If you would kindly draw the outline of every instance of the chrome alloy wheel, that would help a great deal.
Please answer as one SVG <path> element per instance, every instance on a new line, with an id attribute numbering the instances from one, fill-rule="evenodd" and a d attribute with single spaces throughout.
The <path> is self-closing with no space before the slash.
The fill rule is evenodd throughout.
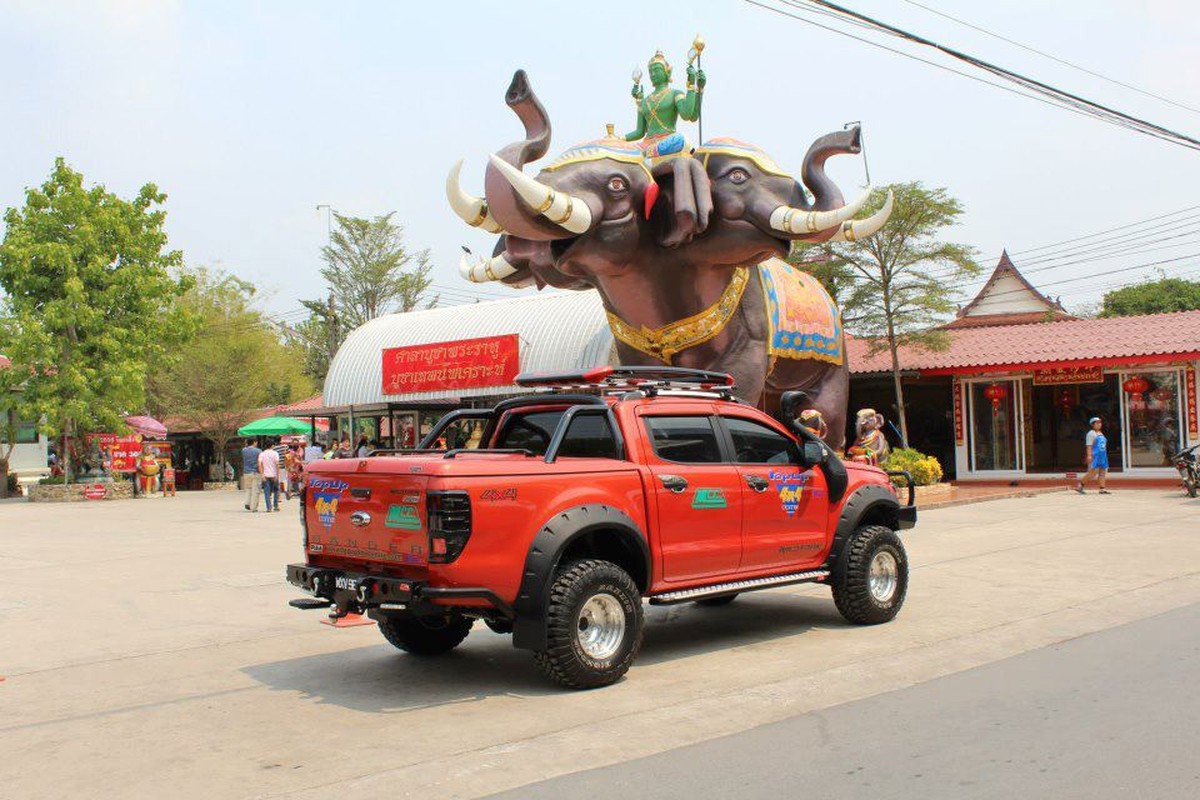
<path id="1" fill-rule="evenodd" d="M 889 603 L 894 597 L 898 584 L 899 567 L 895 555 L 886 550 L 879 550 L 871 560 L 868 578 L 869 590 L 873 599 L 881 604 Z"/>
<path id="2" fill-rule="evenodd" d="M 606 660 L 615 654 L 620 647 L 624 637 L 626 624 L 624 610 L 616 597 L 607 593 L 599 593 L 589 598 L 580 611 L 577 626 L 577 639 L 580 647 L 587 656 L 598 661 Z"/>

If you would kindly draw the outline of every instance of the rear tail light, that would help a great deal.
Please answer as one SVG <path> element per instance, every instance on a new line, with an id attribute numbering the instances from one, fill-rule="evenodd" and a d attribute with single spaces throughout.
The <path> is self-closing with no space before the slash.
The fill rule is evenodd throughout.
<path id="1" fill-rule="evenodd" d="M 431 491 L 427 493 L 427 516 L 430 541 L 429 550 L 429 563 L 450 563 L 457 559 L 465 547 L 471 533 L 471 507 L 469 493 L 459 490 Z"/>

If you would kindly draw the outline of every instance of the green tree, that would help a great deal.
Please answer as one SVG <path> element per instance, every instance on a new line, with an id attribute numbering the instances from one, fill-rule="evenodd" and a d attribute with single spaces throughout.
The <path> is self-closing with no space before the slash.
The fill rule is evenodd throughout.
<path id="1" fill-rule="evenodd" d="M 1105 293 L 1103 297 L 1099 316 L 1106 317 L 1140 315 L 1200 309 L 1200 281 L 1166 277 L 1161 271 L 1157 280 L 1122 287 Z"/>
<path id="2" fill-rule="evenodd" d="M 172 349 L 191 332 L 191 320 L 175 303 L 187 284 L 171 277 L 170 270 L 182 262 L 181 252 L 166 249 L 164 194 L 147 183 L 132 200 L 125 200 L 97 185 L 86 189 L 82 175 L 58 158 L 49 179 L 40 187 L 28 190 L 24 207 L 5 212 L 6 233 L 0 247 L 0 286 L 6 294 L 6 353 L 23 379 L 18 409 L 23 418 L 41 420 L 42 432 L 68 440 L 81 432 L 121 429 L 123 416 L 143 409 L 147 375 L 153 367 L 169 362 Z M 63 458 L 69 476 L 71 458 Z"/>
<path id="3" fill-rule="evenodd" d="M 17 408 L 19 396 L 17 392 L 19 385 L 18 374 L 4 362 L 0 361 L 0 498 L 8 496 L 8 477 L 11 460 L 17 441 Z M 0 355 L 3 355 L 5 338 L 0 335 Z M 1 327 L 4 321 L 0 319 Z M 0 334 L 4 329 L 0 327 Z"/>
<path id="4" fill-rule="evenodd" d="M 812 261 L 818 253 L 829 260 L 817 262 L 827 284 L 834 288 L 849 331 L 871 341 L 872 352 L 890 351 L 901 435 L 907 443 L 908 435 L 898 350 L 902 346 L 939 350 L 948 346 L 948 336 L 934 326 L 953 311 L 962 281 L 980 272 L 973 247 L 940 240 L 946 229 L 956 224 L 964 207 L 943 188 L 929 188 L 918 182 L 892 184 L 875 190 L 865 215 L 881 207 L 889 190 L 895 194 L 895 205 L 889 220 L 882 230 L 865 240 L 814 245 L 804 249 L 798 256 L 801 261 Z"/>
<path id="5" fill-rule="evenodd" d="M 213 443 L 223 472 L 225 448 L 256 409 L 291 402 L 312 391 L 311 382 L 297 369 L 300 355 L 287 347 L 278 332 L 255 306 L 255 286 L 230 274 L 199 267 L 185 270 L 190 287 L 179 303 L 202 322 L 196 336 L 180 349 L 179 356 L 169 368 L 154 375 L 151 386 L 165 416 L 178 418 L 197 428 Z"/>
<path id="6" fill-rule="evenodd" d="M 429 250 L 411 252 L 405 244 L 403 227 L 392 222 L 394 212 L 368 219 L 342 215 L 334 212 L 335 226 L 330 235 L 330 243 L 322 248 L 321 254 L 326 266 L 320 271 L 329 289 L 329 300 L 302 301 L 310 312 L 309 319 L 293 328 L 293 336 L 306 346 L 305 371 L 314 381 L 322 382 L 333 354 L 350 332 L 366 322 L 388 313 L 407 312 L 416 309 L 432 283 Z"/>

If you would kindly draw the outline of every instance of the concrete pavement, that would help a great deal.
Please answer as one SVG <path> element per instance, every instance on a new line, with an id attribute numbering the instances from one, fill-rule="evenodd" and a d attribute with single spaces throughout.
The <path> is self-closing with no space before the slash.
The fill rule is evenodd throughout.
<path id="1" fill-rule="evenodd" d="M 573 798 L 625 800 L 648 795 L 660 800 L 762 800 L 801 796 L 837 797 L 841 800 L 961 800 L 1006 800 L 1023 797 L 1063 800 L 1124 800 L 1131 797 L 1189 800 L 1200 796 L 1200 695 L 1195 690 L 1200 667 L 1200 603 L 907 688 L 637 760 L 561 777 L 493 796 L 494 800 L 555 800 Z"/>
<path id="2" fill-rule="evenodd" d="M 561 692 L 543 680 L 528 656 L 479 624 L 460 649 L 442 659 L 418 660 L 391 649 L 373 627 L 333 630 L 285 604 L 294 594 L 282 581 L 282 566 L 301 555 L 294 502 L 277 515 L 243 513 L 239 494 L 191 493 L 174 498 L 77 505 L 5 505 L 0 508 L 0 675 L 0 784 L 13 797 L 263 797 L 320 798 L 359 793 L 432 799 L 478 797 L 563 774 L 635 759 L 918 683 L 1200 602 L 1200 503 L 1174 492 L 1148 491 L 1082 496 L 1065 493 L 930 511 L 905 538 L 914 568 L 907 605 L 894 624 L 860 629 L 843 624 L 824 588 L 804 587 L 747 595 L 723 610 L 684 606 L 649 609 L 645 650 L 625 681 L 587 694 Z"/>

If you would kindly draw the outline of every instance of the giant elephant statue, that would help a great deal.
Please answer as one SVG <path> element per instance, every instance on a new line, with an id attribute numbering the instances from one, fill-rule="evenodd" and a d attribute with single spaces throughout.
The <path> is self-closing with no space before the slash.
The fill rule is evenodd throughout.
<path id="1" fill-rule="evenodd" d="M 492 155 L 485 178 L 485 199 L 467 194 L 459 184 L 460 161 L 447 181 L 447 194 L 456 213 L 468 223 L 500 235 L 492 257 L 460 265 L 464 276 L 473 281 L 497 280 L 509 284 L 597 290 L 603 300 L 622 365 L 669 365 L 724 371 L 734 376 L 740 398 L 776 414 L 783 391 L 801 389 L 828 421 L 830 445 L 843 446 L 848 380 L 840 315 L 831 298 L 813 277 L 783 262 L 794 240 L 816 241 L 867 236 L 885 223 L 891 204 L 866 220 L 851 220 L 866 200 L 866 194 L 848 205 L 823 168 L 829 155 L 858 152 L 857 129 L 818 139 L 805 155 L 801 185 L 758 148 L 728 139 L 714 140 L 651 173 L 639 146 L 611 136 L 568 149 L 531 178 L 521 168 L 546 154 L 550 139 L 550 120 L 522 72 L 516 73 L 505 99 L 524 124 L 526 137 Z"/>

